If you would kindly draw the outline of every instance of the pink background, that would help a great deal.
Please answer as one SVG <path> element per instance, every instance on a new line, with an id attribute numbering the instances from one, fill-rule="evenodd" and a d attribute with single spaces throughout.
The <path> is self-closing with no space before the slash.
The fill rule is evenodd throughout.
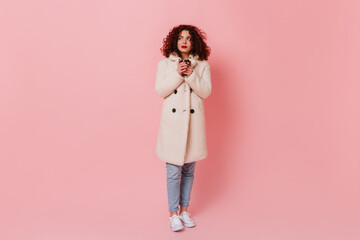
<path id="1" fill-rule="evenodd" d="M 0 160 L 0 239 L 54 240 L 63 239 L 229 239 L 263 240 L 336 239 L 360 239 L 360 123 L 360 46 L 360 5 L 358 1 L 283 0 L 201 1 L 44 1 L 28 1 L 3 1 L 0 5 Z M 172 27 L 181 24 L 193 24 L 205 31 L 212 51 L 209 61 L 212 71 L 213 92 L 205 101 L 208 150 L 209 156 L 197 164 L 189 211 L 199 226 L 174 234 L 168 226 L 168 215 L 165 163 L 157 158 L 155 150 L 162 100 L 154 91 L 157 62 L 163 57 L 160 52 L 162 41 Z"/>

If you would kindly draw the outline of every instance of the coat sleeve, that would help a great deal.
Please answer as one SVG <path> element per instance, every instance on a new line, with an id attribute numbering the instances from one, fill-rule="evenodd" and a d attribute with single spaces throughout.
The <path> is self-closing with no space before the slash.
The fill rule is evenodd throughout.
<path id="1" fill-rule="evenodd" d="M 155 91 L 163 98 L 165 98 L 171 94 L 184 80 L 184 78 L 174 69 L 168 69 L 168 67 L 165 61 L 161 60 L 160 60 L 157 67 L 156 81 L 155 86 Z"/>
<path id="2" fill-rule="evenodd" d="M 192 73 L 189 77 L 185 77 L 185 80 L 190 86 L 196 94 L 197 94 L 203 99 L 207 98 L 210 94 L 212 89 L 211 79 L 211 75 L 210 66 L 208 62 L 205 62 L 206 64 L 202 73 L 197 73 L 194 69 Z"/>

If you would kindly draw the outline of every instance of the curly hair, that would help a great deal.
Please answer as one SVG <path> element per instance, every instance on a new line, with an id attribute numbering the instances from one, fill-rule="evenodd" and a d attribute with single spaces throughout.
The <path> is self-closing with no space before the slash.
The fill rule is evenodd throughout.
<path id="1" fill-rule="evenodd" d="M 160 49 L 161 53 L 167 58 L 172 52 L 176 52 L 180 57 L 182 53 L 178 50 L 177 45 L 178 38 L 183 30 L 188 30 L 191 37 L 192 48 L 188 54 L 198 55 L 198 60 L 208 60 L 210 53 L 210 47 L 208 47 L 205 41 L 207 38 L 206 33 L 202 31 L 198 28 L 192 25 L 179 25 L 174 27 L 168 34 L 167 37 L 163 39 L 163 45 Z"/>

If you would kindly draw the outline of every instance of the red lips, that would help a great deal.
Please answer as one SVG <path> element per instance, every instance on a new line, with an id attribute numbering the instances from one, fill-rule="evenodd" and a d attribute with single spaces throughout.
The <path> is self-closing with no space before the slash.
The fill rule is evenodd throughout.
<path id="1" fill-rule="evenodd" d="M 182 46 L 182 48 L 187 48 L 187 46 Z"/>

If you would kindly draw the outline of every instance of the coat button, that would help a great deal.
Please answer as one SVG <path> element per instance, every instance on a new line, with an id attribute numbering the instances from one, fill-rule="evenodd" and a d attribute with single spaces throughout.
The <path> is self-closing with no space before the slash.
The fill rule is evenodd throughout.
<path id="1" fill-rule="evenodd" d="M 193 113 L 194 113 L 194 109 L 191 109 L 190 112 Z"/>
<path id="2" fill-rule="evenodd" d="M 175 95 L 177 93 L 177 89 L 175 89 L 174 92 Z"/>
<path id="3" fill-rule="evenodd" d="M 190 94 L 192 92 L 192 88 L 190 88 Z"/>
<path id="4" fill-rule="evenodd" d="M 176 109 L 174 108 L 173 107 L 172 112 L 176 112 Z"/>

